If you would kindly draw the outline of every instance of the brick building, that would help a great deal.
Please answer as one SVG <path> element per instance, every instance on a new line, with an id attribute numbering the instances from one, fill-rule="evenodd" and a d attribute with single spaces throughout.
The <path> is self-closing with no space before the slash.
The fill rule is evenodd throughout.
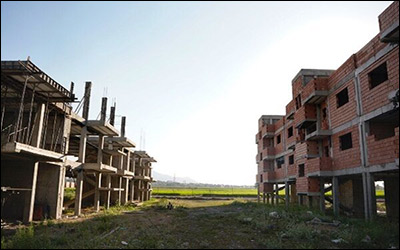
<path id="1" fill-rule="evenodd" d="M 335 215 L 342 211 L 372 219 L 376 212 L 375 181 L 384 181 L 387 216 L 398 218 L 399 210 L 399 73 L 399 2 L 395 1 L 379 17 L 380 33 L 356 53 L 350 56 L 337 70 L 301 69 L 292 81 L 292 99 L 286 107 L 286 116 L 264 115 L 258 121 L 259 129 L 255 139 L 259 149 L 256 158 L 258 166 L 257 181 L 259 192 L 263 193 L 264 201 L 275 203 L 279 201 L 278 190 L 285 188 L 285 201 L 287 206 L 292 202 L 314 206 L 319 206 L 321 210 L 325 210 L 325 201 L 332 202 Z M 332 190 L 332 198 L 325 196 L 325 193 Z"/>

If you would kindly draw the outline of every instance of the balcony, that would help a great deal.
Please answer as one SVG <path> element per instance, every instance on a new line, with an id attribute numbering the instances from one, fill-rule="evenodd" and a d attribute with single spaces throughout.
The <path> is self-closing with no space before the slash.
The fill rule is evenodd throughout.
<path id="1" fill-rule="evenodd" d="M 274 125 L 269 124 L 265 124 L 262 128 L 261 132 L 262 136 L 262 138 L 266 138 L 265 137 L 269 138 L 274 137 L 275 127 Z"/>
<path id="2" fill-rule="evenodd" d="M 328 95 L 329 91 L 328 90 L 328 78 L 318 78 L 312 80 L 306 84 L 306 85 L 303 89 L 302 94 L 303 104 L 318 104 L 324 101 Z"/>
<path id="3" fill-rule="evenodd" d="M 256 144 L 258 144 L 258 143 L 261 138 L 261 134 L 262 132 L 261 131 L 257 133 L 256 136 Z"/>
<path id="4" fill-rule="evenodd" d="M 328 137 L 332 135 L 332 131 L 330 130 L 317 130 L 315 131 L 311 132 L 313 133 L 306 134 L 305 139 L 308 140 L 320 140 Z"/>
<path id="5" fill-rule="evenodd" d="M 264 182 L 273 182 L 275 179 L 275 172 L 270 171 L 272 172 L 267 172 L 263 173 L 263 178 Z"/>
<path id="6" fill-rule="evenodd" d="M 307 159 L 306 164 L 306 175 L 309 176 L 316 176 L 320 175 L 320 172 L 323 171 L 331 171 L 332 169 L 332 158 L 330 157 L 317 157 L 319 158 Z"/>
<path id="7" fill-rule="evenodd" d="M 305 128 L 311 125 L 317 121 L 316 109 L 315 105 L 305 104 L 296 111 L 294 115 L 295 125 L 298 128 Z"/>
<path id="8" fill-rule="evenodd" d="M 293 118 L 294 120 L 295 106 L 295 101 L 293 100 L 286 105 L 286 119 L 292 120 Z"/>
<path id="9" fill-rule="evenodd" d="M 264 157 L 271 156 L 275 155 L 275 148 L 273 147 L 267 147 L 262 150 L 262 154 Z"/>

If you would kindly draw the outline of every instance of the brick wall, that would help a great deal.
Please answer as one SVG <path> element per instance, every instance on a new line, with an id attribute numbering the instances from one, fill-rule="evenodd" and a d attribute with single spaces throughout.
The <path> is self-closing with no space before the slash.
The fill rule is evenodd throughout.
<path id="1" fill-rule="evenodd" d="M 305 173 L 306 175 L 312 173 L 320 171 L 331 171 L 332 169 L 332 159 L 329 157 L 323 157 L 319 158 L 307 159 L 305 166 Z"/>
<path id="2" fill-rule="evenodd" d="M 385 31 L 391 24 L 398 20 L 399 20 L 399 1 L 394 1 L 388 8 L 379 15 L 379 26 L 381 31 Z"/>
<path id="3" fill-rule="evenodd" d="M 295 102 L 296 101 L 292 100 L 286 105 L 286 114 L 287 116 L 290 112 L 295 111 Z"/>
<path id="4" fill-rule="evenodd" d="M 389 103 L 388 94 L 392 91 L 399 89 L 399 49 L 398 47 L 387 55 L 373 64 L 364 71 L 360 73 L 360 80 L 362 100 L 363 112 L 366 113 L 370 112 L 376 109 Z M 370 89 L 368 74 L 369 73 L 384 62 L 386 62 L 388 74 L 388 79 L 374 88 Z"/>
<path id="5" fill-rule="evenodd" d="M 361 165 L 360 145 L 359 138 L 359 133 L 358 124 L 338 133 L 333 135 L 332 136 L 333 155 L 332 168 L 334 170 L 338 170 L 348 168 L 357 167 Z M 340 142 L 339 137 L 350 132 L 352 133 L 352 148 L 345 150 L 340 150 Z"/>
<path id="6" fill-rule="evenodd" d="M 395 130 L 395 136 L 379 140 L 376 140 L 375 135 L 367 136 L 368 159 L 370 165 L 389 163 L 393 162 L 395 158 L 399 158 L 399 126 Z"/>
<path id="7" fill-rule="evenodd" d="M 319 180 L 314 178 L 300 177 L 298 177 L 296 183 L 296 188 L 297 192 L 319 192 Z"/>
<path id="8" fill-rule="evenodd" d="M 299 109 L 298 109 L 294 115 L 294 121 L 296 125 L 296 126 L 306 119 L 316 119 L 317 117 L 316 112 L 316 107 L 315 105 L 305 104 Z"/>
<path id="9" fill-rule="evenodd" d="M 329 105 L 329 109 L 331 124 L 331 130 L 355 118 L 357 114 L 357 109 L 355 91 L 354 83 L 353 79 L 352 79 L 339 88 L 331 94 L 328 98 Z M 348 95 L 349 101 L 345 104 L 338 108 L 337 105 L 337 99 L 336 95 L 341 91 L 346 88 L 348 89 Z"/>
<path id="10" fill-rule="evenodd" d="M 303 101 L 313 93 L 318 90 L 322 91 L 323 90 L 328 90 L 328 78 L 321 78 L 321 77 L 312 80 L 306 84 L 306 85 L 302 90 L 302 99 Z"/>
<path id="11" fill-rule="evenodd" d="M 328 88 L 331 89 L 338 83 L 343 79 L 349 74 L 355 70 L 356 63 L 355 60 L 354 54 L 351 56 L 333 73 L 331 75 L 329 78 L 328 84 Z"/>

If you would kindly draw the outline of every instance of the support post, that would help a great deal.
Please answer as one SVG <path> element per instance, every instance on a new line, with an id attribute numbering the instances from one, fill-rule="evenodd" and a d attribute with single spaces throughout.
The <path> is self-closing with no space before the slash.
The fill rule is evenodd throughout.
<path id="1" fill-rule="evenodd" d="M 47 106 L 43 103 L 37 105 L 39 105 L 38 115 L 39 113 L 39 118 L 36 122 L 34 131 L 33 132 L 32 142 L 32 146 L 37 147 L 39 148 L 41 143 L 42 134 L 43 128 L 44 119 L 46 107 Z"/>
<path id="2" fill-rule="evenodd" d="M 321 212 L 325 213 L 325 192 L 324 179 L 322 178 L 321 177 L 320 182 L 320 210 Z"/>
<path id="3" fill-rule="evenodd" d="M 289 183 L 287 182 L 285 182 L 285 205 L 287 209 L 289 206 Z"/>
<path id="4" fill-rule="evenodd" d="M 39 162 L 35 162 L 33 165 L 32 178 L 31 192 L 27 192 L 25 200 L 25 205 L 24 210 L 23 221 L 26 223 L 30 222 L 33 220 L 33 216 L 35 199 L 36 192 L 37 178 L 38 170 L 39 166 Z"/>
<path id="5" fill-rule="evenodd" d="M 118 177 L 118 189 L 119 187 L 118 194 L 118 206 L 122 205 L 121 204 L 122 194 L 121 188 L 122 190 L 122 177 Z"/>
<path id="6" fill-rule="evenodd" d="M 85 161 L 86 150 L 87 136 L 87 122 L 89 114 L 90 99 L 91 91 L 91 82 L 86 82 L 85 87 L 85 93 L 83 99 L 83 107 L 82 116 L 85 120 L 85 124 L 81 132 L 80 145 L 78 158 L 78 162 L 82 162 L 82 168 L 78 172 L 76 187 L 75 204 L 75 216 L 81 216 L 81 209 L 83 190 L 84 167 Z"/>
<path id="7" fill-rule="evenodd" d="M 100 191 L 101 185 L 102 173 L 97 173 L 96 176 L 96 182 L 95 191 L 94 204 L 96 212 L 99 212 L 100 210 Z"/>
<path id="8" fill-rule="evenodd" d="M 333 205 L 333 211 L 335 216 L 339 216 L 339 184 L 338 177 L 333 177 L 332 180 L 332 187 Z"/>
<path id="9" fill-rule="evenodd" d="M 106 186 L 108 190 L 107 189 L 106 196 L 106 202 L 105 206 L 107 210 L 108 209 L 110 208 L 111 190 L 110 192 L 111 186 L 111 176 L 112 175 L 108 174 L 106 180 Z"/>
<path id="10" fill-rule="evenodd" d="M 130 201 L 133 202 L 134 200 L 134 181 L 133 177 L 130 181 Z"/>
<path id="11" fill-rule="evenodd" d="M 116 105 L 114 102 L 114 106 L 111 107 L 110 114 L 110 124 L 114 126 L 115 122 L 115 115 Z"/>
<path id="12" fill-rule="evenodd" d="M 364 195 L 364 199 L 365 219 L 368 220 L 372 220 L 376 215 L 376 194 L 373 175 L 369 172 L 364 172 L 362 176 L 363 177 Z"/>
<path id="13" fill-rule="evenodd" d="M 263 204 L 267 203 L 266 202 L 266 194 L 267 193 L 263 192 Z"/>
<path id="14" fill-rule="evenodd" d="M 124 115 L 121 119 L 121 137 L 125 137 L 125 130 L 126 122 L 126 118 Z"/>

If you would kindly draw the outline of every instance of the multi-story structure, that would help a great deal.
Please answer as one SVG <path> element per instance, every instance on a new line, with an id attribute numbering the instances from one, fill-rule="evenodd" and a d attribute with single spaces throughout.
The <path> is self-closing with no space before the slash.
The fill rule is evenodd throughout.
<path id="1" fill-rule="evenodd" d="M 399 209 L 399 73 L 399 1 L 392 3 L 379 17 L 380 32 L 358 52 L 352 55 L 336 70 L 302 69 L 292 80 L 292 100 L 286 107 L 286 116 L 274 116 L 264 115 L 259 120 L 259 131 L 256 136 L 258 151 L 256 159 L 258 166 L 257 182 L 260 191 L 264 196 L 264 200 L 274 202 L 279 200 L 278 191 L 285 188 L 285 201 L 288 206 L 290 202 L 306 203 L 325 209 L 325 201 L 332 202 L 335 215 L 341 210 L 371 218 L 376 214 L 375 181 L 384 181 L 387 216 L 398 217 Z M 325 196 L 326 191 L 332 191 L 332 198 Z"/>
<path id="2" fill-rule="evenodd" d="M 98 212 L 102 203 L 107 209 L 112 204 L 124 204 L 128 202 L 149 200 L 151 192 L 151 162 L 156 162 L 143 151 L 134 151 L 135 144 L 125 136 L 125 126 L 126 118 L 122 117 L 120 133 L 114 126 L 115 118 L 115 104 L 112 108 L 108 119 L 106 119 L 107 99 L 103 97 L 100 120 L 89 120 L 89 110 L 91 82 L 86 83 L 85 94 L 79 106 L 82 110 L 82 117 L 73 110 L 71 104 L 75 100 L 72 83 L 70 92 L 60 85 L 31 62 L 32 61 L 1 61 L 1 171 L 2 219 L 30 221 L 46 217 L 60 219 L 63 209 L 75 204 L 75 214 L 80 216 L 82 207 L 93 206 Z M 63 203 L 66 177 L 76 178 L 76 199 L 70 202 Z"/>

